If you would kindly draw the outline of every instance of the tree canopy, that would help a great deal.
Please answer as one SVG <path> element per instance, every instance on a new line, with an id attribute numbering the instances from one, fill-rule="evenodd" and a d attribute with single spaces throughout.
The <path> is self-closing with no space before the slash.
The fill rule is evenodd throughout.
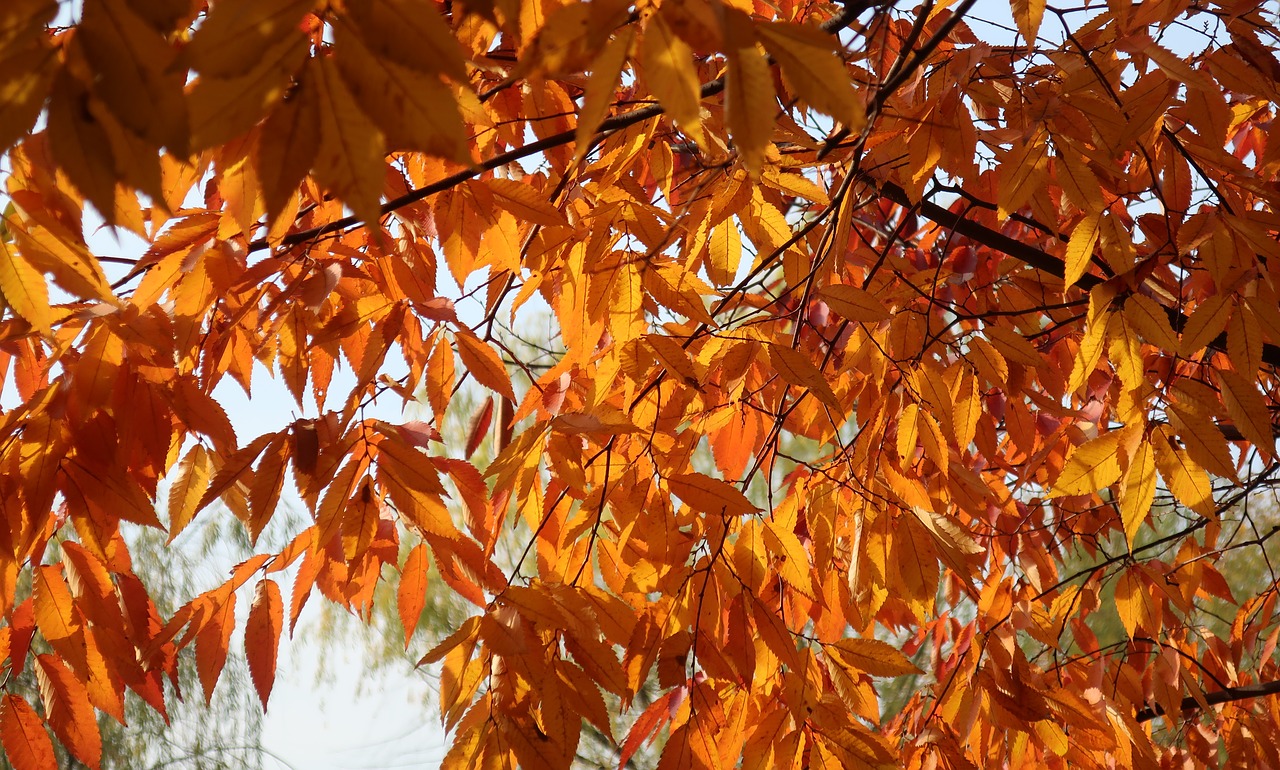
<path id="1" fill-rule="evenodd" d="M 208 700 L 238 636 L 264 708 L 273 686 L 279 642 L 313 594 L 368 618 L 379 586 L 393 588 L 408 647 L 440 673 L 448 768 L 568 768 L 589 739 L 620 768 L 651 757 L 659 767 L 1023 767 L 1280 766 L 1275 395 L 1280 357 L 1280 145 L 1270 134 L 1280 96 L 1277 7 L 1259 0 L 1114 0 L 1059 6 L 1041 0 L 892 2 L 785 0 L 85 0 L 0 2 L 0 134 L 6 202 L 0 244 L 0 359 L 5 407 L 0 419 L 0 687 L 0 744 L 17 770 L 54 767 L 53 741 L 90 768 L 101 762 L 100 713 L 124 722 L 126 696 L 166 714 L 188 649 Z M 199 516 L 239 519 L 256 554 L 167 613 L 130 558 L 138 526 L 164 530 L 170 543 Z M 237 435 L 222 406 L 233 387 L 261 398 L 276 380 L 293 399 L 279 425 Z M 413 635 L 433 585 L 469 604 L 465 619 L 433 640 Z M 372 403 L 426 404 L 428 419 L 386 419 L 369 411 Z M 463 401 L 478 403 L 464 437 L 439 428 Z M 276 512 L 291 498 L 307 512 L 290 526 Z M 270 526 L 292 527 L 278 548 L 259 536 Z M 40 695 L 9 684 L 33 670 Z"/>

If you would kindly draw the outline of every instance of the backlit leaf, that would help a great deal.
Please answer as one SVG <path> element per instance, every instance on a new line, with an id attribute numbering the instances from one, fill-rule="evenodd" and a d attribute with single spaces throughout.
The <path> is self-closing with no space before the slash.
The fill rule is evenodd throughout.
<path id="1" fill-rule="evenodd" d="M 254 686 L 265 711 L 276 675 L 278 648 L 282 628 L 283 608 L 279 585 L 272 579 L 263 579 L 257 585 L 245 629 L 245 649 Z"/>

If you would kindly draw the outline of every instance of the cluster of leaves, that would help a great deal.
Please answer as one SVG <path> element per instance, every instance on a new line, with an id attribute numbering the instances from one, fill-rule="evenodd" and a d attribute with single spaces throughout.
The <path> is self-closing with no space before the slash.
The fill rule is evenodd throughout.
<path id="1" fill-rule="evenodd" d="M 122 720 L 126 691 L 163 713 L 181 649 L 192 646 L 206 699 L 226 663 L 238 598 L 254 586 L 243 637 L 253 682 L 266 704 L 281 635 L 313 593 L 366 616 L 379 583 L 393 575 L 408 643 L 432 574 L 475 612 L 422 659 L 442 666 L 441 709 L 454 738 L 446 767 L 569 767 L 587 724 L 614 744 L 622 767 L 649 741 L 664 741 L 658 767 L 1124 766 L 1280 765 L 1275 573 L 1229 582 L 1215 566 L 1226 551 L 1261 552 L 1275 532 L 1256 502 L 1276 483 L 1274 392 L 1280 357 L 1280 144 L 1268 140 L 1280 91 L 1276 17 L 1259 1 L 1165 0 L 1065 8 L 1012 0 L 1016 39 L 984 43 L 971 0 L 898 9 L 888 2 L 536 0 L 88 0 L 64 28 L 54 0 L 9 0 L 0 7 L 0 147 L 9 148 L 0 289 L 11 312 L 0 324 L 0 367 L 18 402 L 0 418 L 0 643 L 7 681 L 32 666 L 41 684 L 39 704 L 7 689 L 0 704 L 0 739 L 15 768 L 52 767 L 51 731 L 72 756 L 94 767 L 102 750 L 94 710 Z M 264 549 L 173 613 L 162 613 L 132 564 L 122 525 L 164 528 L 172 539 L 219 500 L 256 541 L 278 509 L 288 477 L 311 517 L 283 549 Z M 219 401 L 229 384 L 260 390 L 270 369 L 308 416 L 257 436 L 236 436 Z M 425 400 L 439 424 L 465 381 L 489 394 L 465 446 L 444 445 L 431 422 L 392 423 L 365 414 L 373 397 Z M 535 366 L 497 332 L 546 307 L 557 322 L 551 363 Z M 148 241 L 140 258 L 102 255 L 86 241 L 86 202 L 110 225 Z M 903 705 L 886 711 L 887 677 L 924 676 Z M 482 468 L 469 459 L 493 422 L 495 458 Z M 617 713 L 635 707 L 627 734 L 614 734 Z M 660 696 L 633 704 L 654 679 Z M 350 391 L 329 393 L 341 368 Z"/>

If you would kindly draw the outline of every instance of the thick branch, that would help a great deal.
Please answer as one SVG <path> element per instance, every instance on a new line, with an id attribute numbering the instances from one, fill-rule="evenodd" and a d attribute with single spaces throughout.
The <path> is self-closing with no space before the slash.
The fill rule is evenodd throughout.
<path id="1" fill-rule="evenodd" d="M 920 214 L 937 224 L 1058 278 L 1065 277 L 1065 266 L 1062 260 L 1035 247 L 1009 237 L 930 201 L 923 201 L 915 208 Z M 903 189 L 894 183 L 878 183 L 882 195 L 900 205 L 910 207 L 915 205 Z M 1280 369 L 1280 347 L 1266 342 L 1263 346 L 1262 361 Z M 1180 332 L 1187 324 L 1187 317 L 1177 309 L 1165 307 L 1165 311 L 1174 330 Z M 1081 276 L 1075 285 L 1086 291 L 1103 282 L 1103 278 L 1090 274 Z M 1208 344 L 1218 351 L 1226 351 L 1226 336 L 1223 332 Z"/>
<path id="2" fill-rule="evenodd" d="M 1201 708 L 1204 702 L 1211 706 L 1231 702 L 1272 695 L 1280 694 L 1280 681 L 1270 681 L 1262 684 L 1228 688 L 1204 694 L 1203 702 L 1189 696 L 1183 699 L 1180 705 L 1182 711 L 1193 711 Z M 1164 707 L 1157 705 L 1138 710 L 1135 715 L 1135 720 L 1141 723 L 1164 715 Z"/>

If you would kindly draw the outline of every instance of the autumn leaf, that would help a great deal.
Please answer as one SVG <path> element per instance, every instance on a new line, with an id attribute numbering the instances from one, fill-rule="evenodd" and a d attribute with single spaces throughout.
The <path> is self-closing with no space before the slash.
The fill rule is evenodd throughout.
<path id="1" fill-rule="evenodd" d="M 1119 479 L 1121 474 L 1120 451 L 1125 436 L 1122 431 L 1110 431 L 1076 447 L 1069 456 L 1061 472 L 1052 486 L 1050 496 L 1079 495 L 1092 493 L 1109 486 Z"/>
<path id="2" fill-rule="evenodd" d="M 726 482 L 698 473 L 686 473 L 667 478 L 667 482 L 672 493 L 694 508 L 710 513 L 718 513 L 729 516 L 740 515 L 760 510 L 738 490 Z"/>
<path id="3" fill-rule="evenodd" d="M 692 65 L 693 53 L 690 46 L 674 34 L 660 12 L 652 17 L 646 27 L 641 49 L 641 65 L 650 87 L 664 108 L 684 132 L 702 147 L 706 142 L 702 126 L 699 86 L 696 72 Z"/>
<path id="4" fill-rule="evenodd" d="M 381 162 L 386 150 L 384 134 L 362 111 L 340 76 L 337 65 L 329 58 L 312 62 L 311 73 L 316 79 L 317 110 L 320 126 L 319 146 L 312 168 L 318 180 L 344 201 L 364 222 L 376 222 L 380 213 L 378 205 L 380 200 L 384 175 Z"/>
<path id="5" fill-rule="evenodd" d="M 65 663 L 54 655 L 45 654 L 37 656 L 38 665 L 35 671 L 45 710 L 45 718 L 62 745 L 77 759 L 91 768 L 99 768 L 102 752 L 102 743 L 97 722 L 84 685 Z"/>
<path id="6" fill-rule="evenodd" d="M 776 97 L 770 80 L 767 61 L 757 44 L 749 20 L 736 10 L 728 10 L 725 15 L 726 20 L 729 64 L 726 79 L 726 110 L 731 134 L 742 156 L 744 165 L 753 176 L 758 176 L 763 166 L 765 151 L 769 143 Z"/>
<path id="7" fill-rule="evenodd" d="M 52 744 L 38 715 L 22 697 L 14 694 L 5 694 L 0 701 L 0 743 L 3 747 L 7 759 L 16 770 L 50 770 L 57 767 Z"/>
<path id="8" fill-rule="evenodd" d="M 427 574 L 429 566 L 426 546 L 420 542 L 410 552 L 401 571 L 401 578 L 397 596 L 398 611 L 405 638 L 405 645 L 407 649 L 425 604 L 428 590 Z"/>
<path id="9" fill-rule="evenodd" d="M 282 625 L 283 606 L 278 583 L 269 579 L 263 579 L 257 585 L 245 629 L 245 649 L 254 685 L 265 712 L 276 674 L 278 649 Z"/>
<path id="10" fill-rule="evenodd" d="M 458 352 L 464 366 L 477 382 L 510 400 L 514 400 L 514 393 L 506 369 L 498 355 L 492 348 L 468 332 L 460 332 L 455 336 L 458 346 Z"/>
<path id="11" fill-rule="evenodd" d="M 836 118 L 854 135 L 860 134 L 866 125 L 866 115 L 845 72 L 844 65 L 836 55 L 835 40 L 812 25 L 773 22 L 756 25 L 756 33 L 770 54 L 779 62 L 788 81 L 799 95 L 814 108 Z"/>
<path id="12" fill-rule="evenodd" d="M 51 332 L 53 317 L 44 276 L 34 269 L 26 259 L 9 245 L 0 240 L 0 293 L 9 307 L 41 333 L 46 335 Z"/>

